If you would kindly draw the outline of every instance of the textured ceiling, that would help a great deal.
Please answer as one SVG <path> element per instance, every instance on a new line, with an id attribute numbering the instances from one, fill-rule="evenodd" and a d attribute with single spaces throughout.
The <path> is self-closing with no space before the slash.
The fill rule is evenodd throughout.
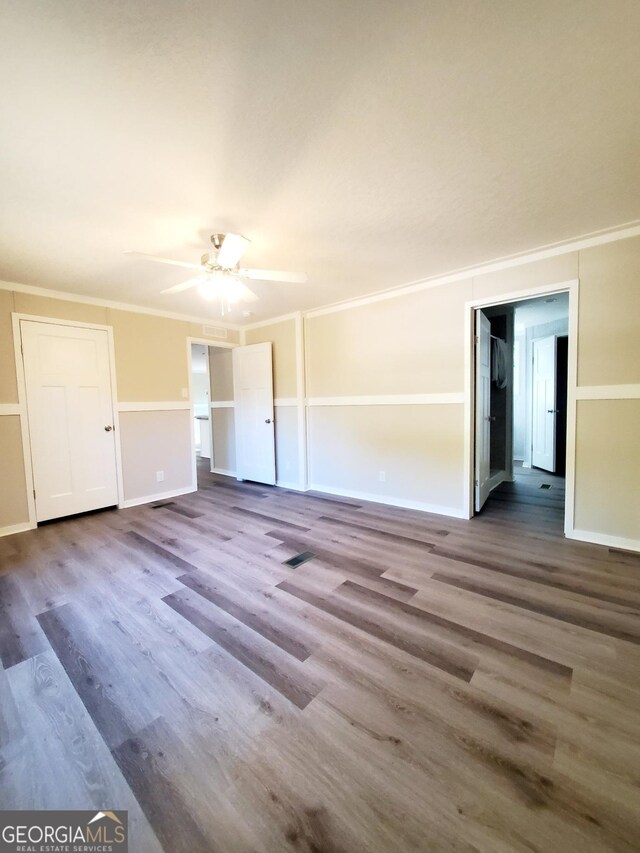
<path id="1" fill-rule="evenodd" d="M 638 59 L 640 4 L 635 0 L 450 0 L 392 1 L 208 0 L 108 0 L 3 0 L 0 12 L 0 194 L 0 279 L 192 314 L 215 316 L 217 310 L 192 293 L 161 297 L 159 291 L 190 276 L 188 271 L 124 257 L 127 249 L 198 261 L 211 231 L 237 230 L 253 240 L 243 264 L 307 271 L 308 285 L 254 283 L 260 297 L 251 320 L 318 306 L 640 219 L 640 63 Z M 240 310 L 226 319 L 242 323 Z"/>

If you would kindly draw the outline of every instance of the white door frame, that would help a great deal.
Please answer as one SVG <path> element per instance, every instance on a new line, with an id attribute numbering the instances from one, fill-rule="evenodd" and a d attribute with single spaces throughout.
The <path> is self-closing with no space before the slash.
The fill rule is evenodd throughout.
<path id="1" fill-rule="evenodd" d="M 465 437 L 464 460 L 464 508 L 468 519 L 474 515 L 474 415 L 475 411 L 474 341 L 475 331 L 474 314 L 477 309 L 516 302 L 550 294 L 569 292 L 567 407 L 566 467 L 566 487 L 564 533 L 568 537 L 573 538 L 574 529 L 575 461 L 577 367 L 579 279 L 572 279 L 558 283 L 465 302 L 464 332 L 465 350 L 464 431 Z"/>
<path id="2" fill-rule="evenodd" d="M 32 529 L 37 526 L 31 446 L 26 399 L 26 388 L 24 364 L 22 349 L 21 321 L 37 322 L 68 327 L 99 330 L 107 332 L 110 377 L 111 381 L 111 399 L 115 432 L 115 452 L 118 507 L 122 509 L 124 498 L 121 453 L 119 413 L 118 409 L 114 343 L 112 326 L 59 319 L 54 317 L 46 317 L 16 312 L 12 312 L 12 323 L 19 409 L 28 510 L 28 526 L 24 529 Z"/>
<path id="3" fill-rule="evenodd" d="M 197 467 L 195 441 L 195 437 L 193 429 L 194 407 L 192 373 L 192 355 L 191 344 L 198 344 L 205 345 L 208 347 L 232 349 L 240 345 L 236 343 L 221 341 L 213 341 L 209 338 L 205 338 L 193 336 L 188 336 L 186 340 L 187 352 L 188 376 L 188 400 L 190 416 L 190 423 L 192 471 L 192 483 L 193 491 L 197 491 Z M 209 408 L 209 427 L 210 433 L 211 461 L 210 467 L 213 471 L 214 454 L 213 439 L 213 421 L 211 404 Z"/>

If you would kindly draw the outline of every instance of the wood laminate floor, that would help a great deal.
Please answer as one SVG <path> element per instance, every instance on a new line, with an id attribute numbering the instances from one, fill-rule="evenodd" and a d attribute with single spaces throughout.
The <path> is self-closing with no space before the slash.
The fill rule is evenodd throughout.
<path id="1" fill-rule="evenodd" d="M 313 494 L 299 494 L 201 473 L 199 493 L 151 505 L 78 517 L 0 540 L 0 805 L 5 808 L 128 808 L 132 853 L 228 851 L 619 851 L 640 849 L 640 558 L 562 538 L 561 484 L 543 494 L 525 475 L 495 491 L 480 517 L 469 522 Z M 303 551 L 315 556 L 294 569 L 283 562 Z"/>

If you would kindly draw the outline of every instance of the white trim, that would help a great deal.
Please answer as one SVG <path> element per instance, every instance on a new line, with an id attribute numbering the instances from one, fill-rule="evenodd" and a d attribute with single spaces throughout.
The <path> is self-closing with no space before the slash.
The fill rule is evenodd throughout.
<path id="1" fill-rule="evenodd" d="M 190 486 L 178 489 L 155 494 L 143 497 L 130 499 L 122 502 L 119 506 L 119 509 L 125 509 L 157 501 L 180 496 L 186 494 L 192 493 L 197 490 Z"/>
<path id="2" fill-rule="evenodd" d="M 231 400 L 225 400 L 223 401 L 210 401 L 210 409 L 235 408 L 235 401 Z"/>
<path id="3" fill-rule="evenodd" d="M 0 529 L 0 538 L 16 534 L 37 528 L 37 524 L 30 522 L 24 522 L 13 525 L 2 527 Z"/>
<path id="4" fill-rule="evenodd" d="M 566 534 L 568 538 L 589 543 L 622 550 L 636 552 L 640 552 L 640 540 L 614 536 L 597 532 L 572 529 L 572 531 Z"/>
<path id="5" fill-rule="evenodd" d="M 569 292 L 568 321 L 567 399 L 566 449 L 565 470 L 565 505 L 564 528 L 565 536 L 570 537 L 574 527 L 575 503 L 576 435 L 577 404 L 576 395 L 578 376 L 578 339 L 579 307 L 579 281 L 575 281 Z"/>
<path id="6" fill-rule="evenodd" d="M 128 303 L 124 303 L 112 300 L 34 286 L 0 280 L 0 290 L 5 290 L 50 298 L 64 301 L 80 303 L 101 307 L 137 313 L 195 323 L 201 326 L 206 324 L 210 320 L 220 327 L 239 332 L 241 328 L 240 325 L 221 322 L 216 318 L 188 315 L 158 309 L 154 309 Z M 85 325 L 80 323 L 73 323 L 68 320 L 67 325 Z M 210 341 L 218 341 L 214 337 Z"/>
<path id="7" fill-rule="evenodd" d="M 188 398 L 187 402 L 190 415 L 189 420 L 190 453 L 191 455 L 191 491 L 197 491 L 197 462 L 194 426 L 195 408 L 194 410 L 193 389 L 192 352 L 192 343 L 198 342 L 198 339 L 187 336 L 186 341 L 187 354 L 188 386 Z M 210 434 L 210 442 L 211 452 L 213 456 L 213 442 Z M 212 430 L 211 418 L 209 420 L 209 426 Z"/>
<path id="8" fill-rule="evenodd" d="M 431 288 L 510 268 L 516 267 L 548 258 L 579 251 L 596 246 L 640 235 L 640 223 L 636 219 L 632 222 L 616 226 L 612 228 L 575 238 L 570 241 L 552 244 L 534 249 L 522 254 L 511 255 L 478 265 L 463 268 L 444 274 L 417 280 L 361 297 L 357 297 L 307 311 L 304 316 L 311 318 L 338 311 L 346 310 Z"/>
<path id="9" fill-rule="evenodd" d="M 306 491 L 308 487 L 308 462 L 306 400 L 306 362 L 304 318 L 299 311 L 295 318 L 296 381 L 296 395 L 295 402 L 297 414 L 298 471 L 299 491 Z"/>
<path id="10" fill-rule="evenodd" d="M 239 345 L 237 342 L 231 342 L 224 340 L 220 340 L 213 338 L 190 336 L 189 339 L 190 343 L 201 344 L 209 347 L 227 349 L 232 349 Z"/>
<path id="11" fill-rule="evenodd" d="M 309 490 L 305 487 L 302 487 L 299 482 L 289 481 L 276 480 L 276 487 L 294 491 L 305 492 Z"/>
<path id="12" fill-rule="evenodd" d="M 292 398 L 274 398 L 274 407 L 296 407 L 298 404 L 298 400 L 297 396 Z"/>
<path id="13" fill-rule="evenodd" d="M 502 471 L 498 471 L 491 476 L 489 482 L 489 490 L 492 491 L 505 481 L 512 482 L 513 478 L 507 476 L 507 472 L 504 470 L 500 470 Z"/>
<path id="14" fill-rule="evenodd" d="M 391 496 L 374 494 L 337 488 L 315 484 L 309 484 L 309 490 L 353 499 L 381 504 L 451 517 L 467 519 L 466 511 L 460 508 L 429 504 L 422 502 L 408 500 Z"/>
<path id="15" fill-rule="evenodd" d="M 24 414 L 22 406 L 18 403 L 2 403 L 0 406 L 0 416 L 21 416 Z"/>
<path id="16" fill-rule="evenodd" d="M 158 401 L 156 402 L 121 402 L 116 405 L 119 412 L 137 412 L 142 411 L 146 412 L 153 411 L 186 410 L 190 408 L 189 401 Z"/>
<path id="17" fill-rule="evenodd" d="M 115 432 L 116 476 L 117 480 L 118 502 L 118 507 L 124 499 L 124 480 L 122 459 L 121 432 L 121 427 L 117 402 L 118 397 L 116 368 L 115 345 L 113 327 L 109 326 L 107 330 L 107 335 L 109 354 L 109 365 L 111 382 L 112 404 L 113 420 Z"/>
<path id="18" fill-rule="evenodd" d="M 50 324 L 68 327 L 101 330 L 113 333 L 113 325 L 104 324 L 90 323 L 78 321 L 55 318 L 19 312 L 12 312 L 12 316 L 18 317 L 18 321 L 38 322 L 46 324 Z"/>
<path id="19" fill-rule="evenodd" d="M 624 384 L 620 385 L 590 386 L 581 386 L 576 389 L 576 400 L 611 400 L 634 399 L 640 398 L 640 384 Z"/>
<path id="20" fill-rule="evenodd" d="M 466 401 L 464 392 L 455 392 L 451 393 L 431 394 L 381 395 L 370 395 L 335 397 L 317 397 L 308 399 L 307 405 L 311 407 L 332 406 L 361 406 L 384 405 L 437 405 L 462 404 Z"/>
<path id="21" fill-rule="evenodd" d="M 474 469 L 472 448 L 474 437 L 473 423 L 474 407 L 473 357 L 474 347 L 474 312 L 479 308 L 516 302 L 547 294 L 567 291 L 569 295 L 567 413 L 565 516 L 564 527 L 565 535 L 570 537 L 574 522 L 575 482 L 575 445 L 578 323 L 579 279 L 572 280 L 502 295 L 498 297 L 486 297 L 466 302 L 464 316 L 465 366 L 464 467 L 465 471 L 464 486 L 464 505 L 468 508 L 466 517 L 471 518 L 474 513 Z"/>
<path id="22" fill-rule="evenodd" d="M 23 466 L 27 496 L 28 516 L 28 523 L 33 527 L 37 525 L 34 491 L 34 482 L 32 466 L 30 436 L 26 402 L 26 389 L 21 339 L 20 315 L 12 311 L 12 323 L 16 376 L 19 405 L 24 416 L 20 417 L 23 460 Z"/>
<path id="23" fill-rule="evenodd" d="M 236 472 L 228 469 L 218 468 L 212 468 L 211 473 L 217 474 L 234 478 L 234 480 L 237 476 Z"/>
<path id="24" fill-rule="evenodd" d="M 269 319 L 259 321 L 242 326 L 243 331 L 246 332 L 255 329 L 290 321 L 295 321 L 299 315 L 299 312 L 293 312 L 288 314 L 282 315 Z"/>

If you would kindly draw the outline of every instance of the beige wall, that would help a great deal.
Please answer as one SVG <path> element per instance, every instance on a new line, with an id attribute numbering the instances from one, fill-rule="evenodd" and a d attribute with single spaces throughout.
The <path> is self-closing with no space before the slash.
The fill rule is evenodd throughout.
<path id="1" fill-rule="evenodd" d="M 515 291 L 524 290 L 568 281 L 578 278 L 579 268 L 579 254 L 575 252 L 540 260 L 519 266 L 473 277 L 473 299 L 498 298 Z"/>
<path id="2" fill-rule="evenodd" d="M 190 414 L 189 410 L 174 410 L 172 411 L 124 412 L 120 414 L 120 441 L 121 445 L 124 495 L 126 501 L 149 497 L 155 494 L 189 488 L 192 483 L 192 461 L 191 457 Z M 158 471 L 164 471 L 164 480 L 158 483 L 156 475 Z"/>
<path id="3" fill-rule="evenodd" d="M 579 321 L 580 337 L 578 379 L 578 385 L 607 385 L 640 383 L 640 237 L 588 249 L 580 253 L 580 304 Z"/>
<path id="4" fill-rule="evenodd" d="M 182 389 L 188 388 L 189 382 L 186 341 L 190 325 L 185 322 L 154 316 L 109 309 L 109 321 L 113 327 L 116 367 L 118 401 L 126 402 L 178 401 L 184 399 Z"/>
<path id="5" fill-rule="evenodd" d="M 15 367 L 14 347 L 11 315 L 14 310 L 14 294 L 9 291 L 0 291 L 0 403 L 17 403 L 18 396 Z"/>
<path id="6" fill-rule="evenodd" d="M 7 527 L 24 523 L 28 518 L 27 495 L 27 489 L 24 472 L 20 420 L 19 416 L 0 416 L 0 528 Z"/>
<path id="7" fill-rule="evenodd" d="M 468 280 L 346 310 L 320 315 L 309 320 L 306 326 L 308 391 L 310 397 L 458 392 L 464 389 L 464 329 L 459 307 L 472 298 L 472 282 Z"/>

